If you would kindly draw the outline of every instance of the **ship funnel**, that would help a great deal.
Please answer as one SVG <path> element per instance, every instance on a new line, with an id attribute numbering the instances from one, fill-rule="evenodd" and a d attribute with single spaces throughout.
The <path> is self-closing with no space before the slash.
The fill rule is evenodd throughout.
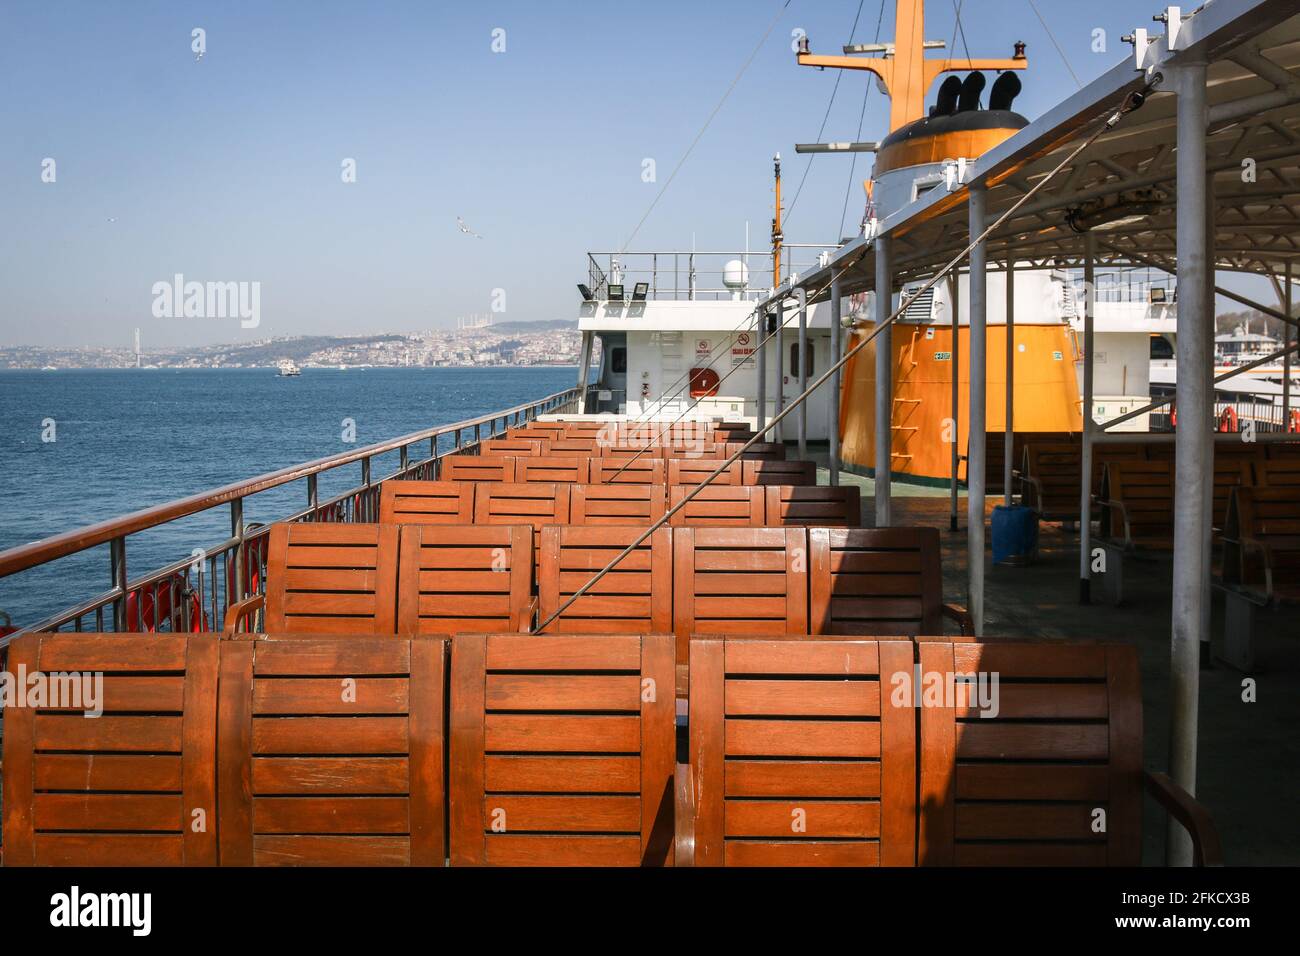
<path id="1" fill-rule="evenodd" d="M 958 112 L 965 112 L 979 109 L 979 99 L 986 83 L 983 72 L 976 71 L 969 74 L 961 84 L 960 93 L 957 106 Z"/>
<path id="2" fill-rule="evenodd" d="M 930 116 L 937 116 L 950 115 L 956 112 L 959 97 L 962 87 L 961 79 L 955 75 L 947 77 L 939 88 L 936 104 L 930 111 Z"/>
<path id="3" fill-rule="evenodd" d="M 994 81 L 989 98 L 989 110 L 1010 110 L 1014 100 L 1022 90 L 1022 84 L 1018 76 L 1012 72 L 1004 72 Z"/>

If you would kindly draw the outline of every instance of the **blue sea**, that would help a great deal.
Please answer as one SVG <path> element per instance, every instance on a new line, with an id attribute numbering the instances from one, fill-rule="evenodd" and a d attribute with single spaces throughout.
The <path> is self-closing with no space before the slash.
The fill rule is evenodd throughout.
<path id="1" fill-rule="evenodd" d="M 296 378 L 279 377 L 274 370 L 154 370 L 0 371 L 0 550 L 296 464 L 428 428 L 491 413 L 572 387 L 577 378 L 575 367 L 433 369 L 429 368 L 306 369 Z M 106 545 L 0 580 L 0 608 L 19 625 L 34 622 L 109 589 L 109 552 Z M 127 571 L 132 579 L 222 540 L 229 535 L 230 508 L 225 506 L 128 538 Z M 306 506 L 306 482 L 300 481 L 245 500 L 245 521 L 271 522 Z M 320 478 L 320 500 L 361 484 L 359 462 Z M 397 452 L 375 459 L 371 476 L 376 480 L 398 469 Z M 355 443 L 345 441 L 346 418 L 355 423 Z M 412 447 L 412 460 L 427 452 L 427 443 Z"/>

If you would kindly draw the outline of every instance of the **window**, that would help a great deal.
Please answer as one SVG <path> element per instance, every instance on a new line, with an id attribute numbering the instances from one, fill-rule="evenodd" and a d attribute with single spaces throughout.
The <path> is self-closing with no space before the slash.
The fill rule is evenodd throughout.
<path id="1" fill-rule="evenodd" d="M 796 342 L 791 345 L 789 363 L 789 375 L 793 378 L 797 378 L 799 374 L 798 370 L 799 362 L 799 346 Z M 815 345 L 809 341 L 806 362 L 805 378 L 811 379 L 814 375 L 815 353 Z"/>
<path id="2" fill-rule="evenodd" d="M 627 369 L 626 356 L 626 347 L 617 347 L 611 350 L 611 371 L 615 374 L 625 374 Z"/>

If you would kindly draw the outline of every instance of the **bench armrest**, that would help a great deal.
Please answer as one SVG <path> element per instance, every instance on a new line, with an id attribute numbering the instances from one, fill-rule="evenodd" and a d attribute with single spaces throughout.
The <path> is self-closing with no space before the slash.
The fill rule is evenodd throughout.
<path id="1" fill-rule="evenodd" d="M 530 633 L 533 631 L 538 605 L 538 598 L 533 596 L 522 615 L 518 623 L 518 631 L 521 633 Z"/>
<path id="2" fill-rule="evenodd" d="M 249 616 L 263 609 L 265 604 L 265 595 L 259 594 L 235 603 L 228 608 L 223 630 L 227 634 L 239 633 L 241 621 L 245 621 Z"/>
<path id="3" fill-rule="evenodd" d="M 1036 505 L 1041 505 L 1042 499 L 1042 486 L 1041 482 L 1038 478 L 1027 475 L 1021 475 L 1019 480 L 1022 482 L 1022 488 L 1021 495 L 1023 504 L 1028 492 L 1032 489 L 1033 495 L 1029 498 Z"/>
<path id="4" fill-rule="evenodd" d="M 1124 531 L 1124 547 L 1127 551 L 1133 547 L 1130 520 L 1126 508 L 1122 502 L 1098 498 L 1094 499 L 1097 508 L 1115 509 L 1120 515 L 1123 521 Z"/>
<path id="5" fill-rule="evenodd" d="M 961 635 L 970 636 L 974 634 L 973 618 L 965 608 L 952 604 L 943 604 L 941 609 L 943 616 L 953 621 L 959 626 Z"/>
<path id="6" fill-rule="evenodd" d="M 1222 848 L 1218 834 L 1208 810 L 1164 773 L 1147 771 L 1143 774 L 1146 788 L 1152 795 L 1187 831 L 1192 839 L 1195 864 L 1201 866 L 1223 866 Z"/>
<path id="7" fill-rule="evenodd" d="M 674 827 L 675 831 L 674 848 L 674 865 L 680 867 L 694 867 L 695 801 L 692 770 L 689 763 L 676 763 L 674 778 L 675 802 Z"/>

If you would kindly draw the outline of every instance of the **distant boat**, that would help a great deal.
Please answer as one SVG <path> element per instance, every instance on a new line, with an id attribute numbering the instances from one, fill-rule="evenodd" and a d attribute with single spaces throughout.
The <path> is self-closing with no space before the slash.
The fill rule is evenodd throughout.
<path id="1" fill-rule="evenodd" d="M 301 375 L 301 370 L 294 362 L 286 360 L 278 363 L 278 373 L 279 377 L 294 377 Z"/>
<path id="2" fill-rule="evenodd" d="M 46 366 L 41 369 L 44 371 L 55 371 L 58 369 L 53 366 Z"/>

